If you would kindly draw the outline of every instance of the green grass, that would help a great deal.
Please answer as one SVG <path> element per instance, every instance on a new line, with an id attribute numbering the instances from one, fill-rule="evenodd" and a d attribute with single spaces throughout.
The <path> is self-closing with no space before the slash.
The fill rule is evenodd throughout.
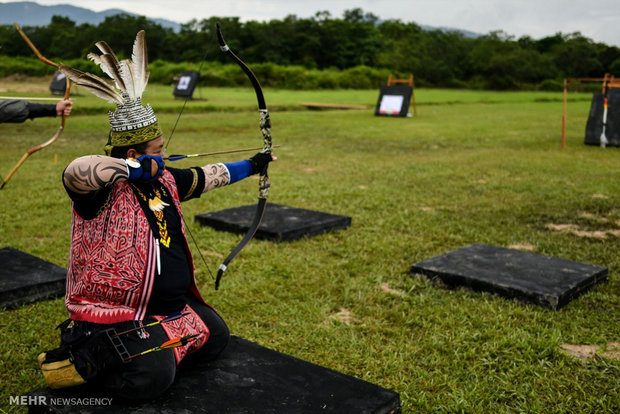
<path id="1" fill-rule="evenodd" d="M 612 413 L 620 411 L 620 362 L 602 356 L 580 361 L 559 351 L 561 343 L 603 345 L 620 341 L 620 263 L 617 236 L 599 239 L 550 230 L 547 224 L 574 224 L 587 231 L 620 229 L 619 149 L 584 146 L 583 139 L 590 95 L 570 93 L 566 149 L 560 146 L 562 97 L 560 93 L 454 91 L 417 89 L 418 118 L 373 117 L 374 109 L 343 111 L 306 111 L 301 102 L 375 105 L 378 91 L 264 91 L 272 112 L 273 136 L 279 160 L 270 167 L 272 182 L 270 202 L 352 216 L 351 228 L 286 244 L 253 240 L 230 266 L 219 291 L 213 291 L 213 282 L 193 245 L 199 285 L 206 299 L 220 310 L 234 334 L 285 353 L 389 388 L 400 394 L 404 412 L 445 412 Z M 14 247 L 64 267 L 69 249 L 70 205 L 59 178 L 64 168 L 76 156 L 101 152 L 107 136 L 106 106 L 95 98 L 78 96 L 64 135 L 53 146 L 33 155 L 0 194 L 0 245 Z M 408 272 L 413 263 L 471 243 L 485 243 L 504 247 L 528 243 L 538 253 L 609 267 L 608 279 L 557 312 L 463 289 L 449 290 Z M 253 90 L 203 88 L 201 100 L 190 101 L 167 152 L 171 153 L 207 151 L 261 145 Z M 8 406 L 8 396 L 22 394 L 45 385 L 36 367 L 36 354 L 58 344 L 54 327 L 66 317 L 62 298 L 3 311 L 0 326 L 0 407 L 12 412 L 19 408 Z M 16 125 L 0 124 L 0 174 L 5 175 L 25 150 L 54 134 L 58 120 L 40 119 Z M 257 197 L 257 180 L 250 179 L 184 204 L 189 222 L 195 214 L 252 203 Z M 241 238 L 189 223 L 211 272 Z M 171 130 L 183 101 L 172 99 L 170 87 L 150 85 L 146 97 L 158 114 L 164 131 Z M 240 156 L 230 155 L 212 161 L 237 160 Z M 185 160 L 176 165 L 196 165 L 196 161 Z"/>

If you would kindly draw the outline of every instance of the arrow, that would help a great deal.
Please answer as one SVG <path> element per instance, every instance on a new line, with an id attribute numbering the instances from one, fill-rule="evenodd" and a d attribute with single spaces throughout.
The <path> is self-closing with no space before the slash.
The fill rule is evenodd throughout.
<path id="1" fill-rule="evenodd" d="M 141 326 L 137 327 L 115 334 L 111 336 L 112 338 L 120 336 L 129 333 L 159 324 L 173 321 L 190 314 L 190 312 L 180 313 L 182 312 L 178 312 L 168 316 L 161 320 L 157 321 Z"/>
<path id="2" fill-rule="evenodd" d="M 24 100 L 35 101 L 33 100 L 48 101 L 60 101 L 64 99 L 65 98 L 54 98 L 34 97 L 18 97 L 4 96 L 0 96 L 0 99 L 5 100 L 10 100 L 15 99 Z"/>
<path id="3" fill-rule="evenodd" d="M 198 334 L 187 335 L 182 337 L 178 337 L 165 342 L 162 344 L 153 348 L 144 351 L 130 356 L 123 360 L 127 361 L 137 357 L 153 352 L 160 351 L 166 349 L 170 349 L 182 346 L 186 344 L 190 341 L 200 335 Z"/>
<path id="4" fill-rule="evenodd" d="M 257 147 L 253 148 L 248 148 L 232 150 L 228 150 L 205 153 L 189 154 L 186 155 L 174 154 L 163 158 L 163 160 L 176 161 L 188 158 L 207 156 L 224 154 L 242 152 L 262 150 L 264 147 Z M 281 145 L 274 145 L 273 148 L 279 148 Z"/>

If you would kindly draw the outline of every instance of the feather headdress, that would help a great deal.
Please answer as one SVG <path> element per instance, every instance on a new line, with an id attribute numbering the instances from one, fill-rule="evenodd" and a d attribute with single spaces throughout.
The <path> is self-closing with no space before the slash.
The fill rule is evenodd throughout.
<path id="1" fill-rule="evenodd" d="M 106 151 L 108 155 L 112 147 L 133 145 L 143 143 L 159 137 L 161 133 L 157 119 L 150 105 L 143 107 L 141 103 L 141 98 L 149 78 L 145 33 L 142 29 L 137 35 L 133 47 L 131 60 L 127 59 L 119 61 L 114 52 L 106 42 L 100 41 L 95 44 L 102 54 L 90 53 L 86 56 L 98 65 L 114 82 L 116 89 L 105 80 L 95 75 L 83 72 L 65 65 L 60 65 L 60 70 L 76 84 L 82 86 L 97 96 L 117 105 L 116 112 L 109 112 L 111 130 Z"/>

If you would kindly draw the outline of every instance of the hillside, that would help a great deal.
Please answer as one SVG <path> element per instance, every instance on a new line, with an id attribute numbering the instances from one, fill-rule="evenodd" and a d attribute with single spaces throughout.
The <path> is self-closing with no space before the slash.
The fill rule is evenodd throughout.
<path id="1" fill-rule="evenodd" d="M 108 16 L 124 13 L 131 15 L 136 15 L 120 9 L 110 9 L 99 12 L 84 8 L 68 5 L 58 5 L 50 6 L 40 5 L 34 2 L 13 2 L 9 3 L 0 3 L 0 25 L 12 24 L 15 20 L 23 26 L 44 26 L 50 23 L 52 16 L 57 15 L 67 17 L 78 24 L 87 23 L 95 25 L 100 24 Z M 178 31 L 181 24 L 165 19 L 150 19 L 162 26 Z"/>

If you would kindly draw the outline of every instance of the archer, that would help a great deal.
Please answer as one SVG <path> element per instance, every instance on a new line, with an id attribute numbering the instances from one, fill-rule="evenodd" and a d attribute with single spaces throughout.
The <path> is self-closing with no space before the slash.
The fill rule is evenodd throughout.
<path id="1" fill-rule="evenodd" d="M 116 84 L 114 88 L 99 77 L 61 65 L 60 70 L 75 83 L 116 105 L 116 111 L 109 112 L 110 130 L 104 156 L 95 155 L 80 157 L 69 164 L 63 174 L 63 183 L 72 203 L 72 231 L 65 300 L 69 318 L 61 327 L 61 348 L 40 355 L 40 361 L 49 386 L 57 388 L 92 382 L 121 397 L 135 399 L 153 398 L 161 394 L 172 384 L 178 364 L 189 355 L 206 360 L 213 359 L 223 351 L 229 341 L 229 330 L 221 316 L 204 301 L 196 285 L 192 255 L 186 237 L 181 202 L 200 197 L 203 193 L 238 181 L 264 170 L 273 157 L 270 153 L 259 153 L 249 159 L 231 163 L 217 163 L 185 169 L 169 168 L 164 165 L 164 141 L 159 123 L 150 105 L 142 106 L 141 97 L 148 80 L 147 55 L 144 31 L 139 31 L 135 41 L 131 60 L 119 61 L 105 41 L 96 44 L 102 54 L 88 54 Z"/>

